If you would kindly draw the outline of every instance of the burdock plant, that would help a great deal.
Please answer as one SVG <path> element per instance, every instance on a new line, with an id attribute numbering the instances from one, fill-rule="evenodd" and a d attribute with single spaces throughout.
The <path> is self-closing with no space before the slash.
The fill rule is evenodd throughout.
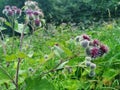
<path id="1" fill-rule="evenodd" d="M 75 39 L 77 43 L 81 43 L 78 45 L 80 45 L 84 48 L 85 48 L 86 55 L 85 60 L 85 65 L 90 68 L 89 76 L 92 77 L 95 75 L 96 64 L 93 63 L 93 62 L 97 57 L 101 57 L 105 54 L 108 53 L 108 49 L 109 50 L 107 46 L 103 44 L 98 40 L 96 39 L 93 40 L 90 38 L 91 37 L 85 34 L 84 34 L 80 36 L 77 36 Z"/>

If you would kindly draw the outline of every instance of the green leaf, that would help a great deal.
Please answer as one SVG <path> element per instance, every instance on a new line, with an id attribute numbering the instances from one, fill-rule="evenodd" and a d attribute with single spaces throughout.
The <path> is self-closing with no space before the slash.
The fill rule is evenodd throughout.
<path id="1" fill-rule="evenodd" d="M 7 29 L 4 27 L 0 27 L 0 31 L 5 30 Z"/>
<path id="2" fill-rule="evenodd" d="M 118 70 L 110 69 L 109 70 L 105 70 L 105 71 L 102 76 L 104 79 L 109 80 L 113 79 L 117 74 L 118 76 L 119 71 Z"/>
<path id="3" fill-rule="evenodd" d="M 14 31 L 15 30 L 19 29 L 18 28 L 18 21 L 15 21 Z"/>
<path id="4" fill-rule="evenodd" d="M 56 68 L 58 69 L 62 69 L 65 65 L 66 64 L 70 61 L 66 61 L 62 63 Z"/>
<path id="5" fill-rule="evenodd" d="M 18 28 L 16 24 L 16 26 L 15 31 L 21 34 L 22 32 L 25 34 L 28 34 L 29 32 L 29 28 L 30 27 L 26 26 L 24 32 L 23 31 L 24 27 L 24 24 L 18 24 Z"/>
<path id="6" fill-rule="evenodd" d="M 51 84 L 48 80 L 44 79 L 36 78 L 33 79 L 29 78 L 25 80 L 26 84 L 26 89 L 24 90 L 39 90 L 37 89 L 44 90 L 55 90 L 55 89 L 52 83 Z"/>
<path id="7" fill-rule="evenodd" d="M 14 54 L 10 55 L 6 55 L 6 61 L 10 62 L 11 61 L 15 61 L 13 60 L 17 59 L 16 55 Z"/>
<path id="8" fill-rule="evenodd" d="M 6 25 L 12 28 L 12 27 L 11 23 L 7 22 L 5 22 Z"/>
<path id="9" fill-rule="evenodd" d="M 8 77 L 5 73 L 2 67 L 0 65 L 0 84 L 4 83 L 5 82 L 9 81 L 9 78 Z"/>

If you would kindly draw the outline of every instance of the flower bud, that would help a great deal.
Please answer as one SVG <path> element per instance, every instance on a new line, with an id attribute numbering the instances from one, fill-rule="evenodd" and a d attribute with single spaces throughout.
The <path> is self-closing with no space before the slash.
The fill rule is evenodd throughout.
<path id="1" fill-rule="evenodd" d="M 100 44 L 99 40 L 95 39 L 94 41 L 93 39 L 93 44 L 94 46 L 98 46 Z"/>
<path id="2" fill-rule="evenodd" d="M 38 17 L 39 13 L 38 11 L 34 11 L 33 13 L 36 17 L 37 15 Z"/>
<path id="3" fill-rule="evenodd" d="M 85 63 L 88 68 L 91 64 L 91 62 L 90 61 L 86 61 L 86 63 Z"/>
<path id="4" fill-rule="evenodd" d="M 83 48 L 87 48 L 89 44 L 89 41 L 88 40 L 84 40 L 80 42 L 80 43 Z"/>
<path id="5" fill-rule="evenodd" d="M 85 60 L 87 61 L 91 61 L 91 57 L 86 57 Z"/>
<path id="6" fill-rule="evenodd" d="M 99 49 L 100 48 L 94 47 L 90 50 L 91 56 L 92 58 L 96 58 L 98 55 Z"/>
<path id="7" fill-rule="evenodd" d="M 92 63 L 90 65 L 91 70 L 95 69 L 96 68 L 96 64 Z"/>
<path id="8" fill-rule="evenodd" d="M 36 19 L 35 21 L 35 25 L 38 26 L 40 25 L 40 20 Z"/>
<path id="9" fill-rule="evenodd" d="M 108 47 L 104 45 L 102 45 L 100 46 L 100 50 L 101 50 L 105 53 L 109 52 L 108 51 Z"/>
<path id="10" fill-rule="evenodd" d="M 10 9 L 11 9 L 9 5 L 8 5 L 4 7 L 6 8 L 5 9 L 9 10 Z"/>
<path id="11" fill-rule="evenodd" d="M 95 76 L 95 71 L 93 70 L 91 70 L 89 74 L 90 78 L 91 77 Z"/>
<path id="12" fill-rule="evenodd" d="M 90 41 L 90 37 L 87 35 L 84 35 L 82 36 L 84 40 L 85 39 L 89 41 Z"/>
<path id="13" fill-rule="evenodd" d="M 11 10 L 8 10 L 7 15 L 8 16 L 13 16 L 14 14 L 15 13 Z"/>

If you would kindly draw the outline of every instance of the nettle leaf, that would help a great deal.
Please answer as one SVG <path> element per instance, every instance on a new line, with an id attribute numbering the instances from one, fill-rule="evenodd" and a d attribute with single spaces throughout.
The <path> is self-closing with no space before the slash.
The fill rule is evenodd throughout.
<path id="1" fill-rule="evenodd" d="M 115 76 L 119 74 L 119 71 L 118 70 L 110 69 L 109 70 L 105 70 L 105 71 L 102 76 L 105 80 L 110 80 L 114 78 Z"/>
<path id="2" fill-rule="evenodd" d="M 51 84 L 48 80 L 44 79 L 37 78 L 31 79 L 32 78 L 27 78 L 25 81 L 26 85 L 26 89 L 24 90 L 39 90 L 37 89 L 44 90 L 55 90 L 55 88 L 52 83 Z"/>
<path id="3" fill-rule="evenodd" d="M 16 26 L 15 29 L 15 31 L 19 33 L 23 33 L 22 32 L 25 34 L 28 34 L 29 32 L 29 28 L 30 27 L 26 26 L 24 32 L 23 31 L 24 27 L 24 24 L 18 24 L 18 27 L 17 24 L 17 22 L 15 26 Z"/>

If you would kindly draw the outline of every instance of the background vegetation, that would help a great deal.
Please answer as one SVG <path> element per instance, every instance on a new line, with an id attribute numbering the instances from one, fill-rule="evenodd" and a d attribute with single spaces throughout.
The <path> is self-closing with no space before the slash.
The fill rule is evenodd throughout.
<path id="1" fill-rule="evenodd" d="M 45 15 L 46 21 L 49 22 L 53 22 L 59 24 L 63 22 L 68 23 L 68 22 L 81 23 L 79 22 L 89 23 L 88 20 L 88 18 L 91 22 L 92 20 L 97 21 L 101 19 L 108 20 L 110 18 L 118 18 L 120 16 L 119 12 L 120 14 L 120 4 L 119 0 L 44 0 L 46 1 L 42 0 L 34 0 L 40 3 L 39 4 L 40 7 L 43 11 Z M 18 7 L 22 7 L 24 5 L 24 1 L 26 0 L 17 1 L 19 0 L 0 0 L 0 10 L 1 12 L 5 4 L 6 5 L 17 5 Z"/>
<path id="2" fill-rule="evenodd" d="M 1 30 L 6 31 L 7 33 L 0 33 L 4 38 L 0 38 L 0 90 L 120 90 L 120 34 L 119 36 L 120 30 L 120 4 L 119 0 L 35 0 L 43 11 L 45 16 L 46 24 L 39 28 L 34 27 L 35 31 L 30 33 L 31 28 L 29 27 L 25 28 L 26 32 L 21 34 L 21 30 L 24 30 L 23 25 L 27 25 L 23 23 L 24 16 L 20 17 L 20 22 L 15 22 L 15 27 L 11 28 L 9 22 L 5 23 L 4 27 L 0 27 Z M 87 34 L 93 39 L 98 39 L 109 47 L 109 52 L 105 55 L 103 57 L 99 57 L 92 61 L 92 62 L 96 64 L 95 75 L 92 77 L 89 76 L 90 69 L 84 64 L 86 63 L 80 64 L 85 61 L 86 54 L 84 49 L 79 44 L 76 44 L 75 40 L 76 36 L 79 36 L 83 34 Z M 24 0 L 0 0 L 0 12 L 1 10 L 0 16 L 6 17 L 1 13 L 5 5 L 16 5 L 21 9 L 24 5 Z M 9 30 L 11 31 L 14 30 L 19 33 L 14 36 L 9 37 L 10 33 L 8 33 Z M 22 40 L 22 49 L 21 46 L 21 38 Z M 6 50 L 6 52 L 3 51 Z"/>

